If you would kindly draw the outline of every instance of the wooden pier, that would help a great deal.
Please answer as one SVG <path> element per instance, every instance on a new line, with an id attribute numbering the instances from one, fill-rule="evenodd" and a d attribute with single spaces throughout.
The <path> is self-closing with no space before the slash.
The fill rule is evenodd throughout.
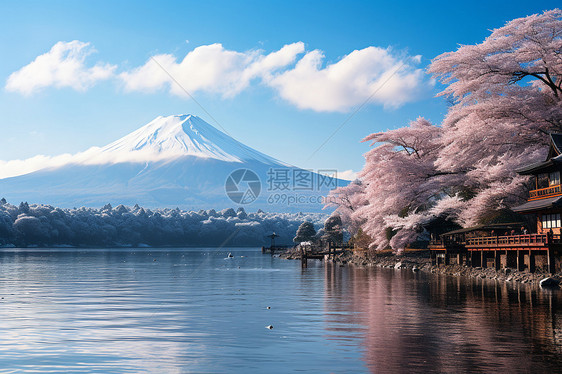
<path id="1" fill-rule="evenodd" d="M 338 246 L 332 246 L 330 245 L 326 248 L 321 248 L 309 246 L 303 247 L 300 248 L 300 254 L 301 264 L 303 267 L 307 267 L 308 260 L 311 259 L 328 260 L 335 259 L 336 255 L 341 253 L 351 248 L 351 246 L 345 244 Z M 270 253 L 272 256 L 276 253 L 286 252 L 288 250 L 297 248 L 293 246 L 272 246 L 268 247 L 261 247 L 262 254 Z"/>
<path id="2" fill-rule="evenodd" d="M 333 246 L 329 244 L 327 250 L 326 248 L 322 249 L 315 249 L 311 247 L 301 248 L 301 267 L 307 267 L 308 259 L 321 259 L 328 260 L 335 259 L 336 255 L 341 253 L 350 248 L 349 246 L 345 245 L 337 247 Z"/>
<path id="3" fill-rule="evenodd" d="M 264 247 L 262 246 L 261 248 L 262 254 L 269 253 L 272 255 L 276 254 L 274 253 L 284 252 L 295 247 L 291 246 L 276 246 Z"/>

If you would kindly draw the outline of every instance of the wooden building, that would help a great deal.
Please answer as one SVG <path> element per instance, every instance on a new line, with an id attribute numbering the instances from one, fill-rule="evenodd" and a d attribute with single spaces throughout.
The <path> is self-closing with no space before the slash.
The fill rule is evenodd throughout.
<path id="1" fill-rule="evenodd" d="M 463 264 L 475 267 L 514 268 L 521 271 L 540 271 L 552 273 L 561 271 L 562 244 L 561 240 L 562 188 L 561 183 L 562 161 L 562 134 L 551 134 L 549 153 L 545 161 L 532 164 L 518 170 L 518 174 L 533 176 L 534 189 L 530 191 L 528 201 L 512 209 L 517 213 L 536 216 L 536 227 L 531 235 L 520 223 L 497 225 L 484 225 L 466 229 L 452 231 L 444 234 L 437 240 L 432 241 L 429 247 L 433 264 Z"/>
<path id="2" fill-rule="evenodd" d="M 473 262 L 478 264 L 478 259 L 473 258 L 474 254 L 468 251 L 467 242 L 480 238 L 491 237 L 519 234 L 523 234 L 524 229 L 524 223 L 520 222 L 514 222 L 512 223 L 505 223 L 484 225 L 480 225 L 468 228 L 451 231 L 443 234 L 437 239 L 430 242 L 429 246 L 432 263 L 438 265 L 449 265 L 457 264 L 472 265 Z"/>

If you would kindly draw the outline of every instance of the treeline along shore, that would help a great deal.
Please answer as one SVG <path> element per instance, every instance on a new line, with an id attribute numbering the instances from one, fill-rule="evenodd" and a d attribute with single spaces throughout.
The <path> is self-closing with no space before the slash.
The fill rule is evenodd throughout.
<path id="1" fill-rule="evenodd" d="M 50 205 L 21 203 L 17 206 L 0 199 L 0 247 L 44 247 L 65 246 L 80 247 L 163 246 L 261 246 L 268 240 L 266 236 L 275 231 L 279 236 L 278 244 L 289 244 L 302 221 L 309 221 L 320 228 L 327 215 L 316 213 L 269 213 L 261 211 L 247 213 L 243 208 L 233 209 L 188 211 L 177 209 L 146 209 L 139 206 L 129 207 L 122 205 L 113 207 L 109 204 L 99 209 L 85 207 L 70 209 L 61 209 Z"/>

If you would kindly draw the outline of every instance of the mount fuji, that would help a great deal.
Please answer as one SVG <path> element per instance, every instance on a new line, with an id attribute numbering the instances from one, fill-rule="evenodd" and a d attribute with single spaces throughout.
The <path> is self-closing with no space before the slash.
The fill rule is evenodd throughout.
<path id="1" fill-rule="evenodd" d="M 13 203 L 24 201 L 49 204 L 61 207 L 98 207 L 108 204 L 139 205 L 152 208 L 177 207 L 184 209 L 198 209 L 223 208 L 235 206 L 279 212 L 320 211 L 323 206 L 321 199 L 334 187 L 346 185 L 347 181 L 305 170 L 284 163 L 249 147 L 218 130 L 197 116 L 189 115 L 177 115 L 165 117 L 158 117 L 143 127 L 104 147 L 95 147 L 73 156 L 65 164 L 45 168 L 23 175 L 0 179 L 0 195 Z"/>

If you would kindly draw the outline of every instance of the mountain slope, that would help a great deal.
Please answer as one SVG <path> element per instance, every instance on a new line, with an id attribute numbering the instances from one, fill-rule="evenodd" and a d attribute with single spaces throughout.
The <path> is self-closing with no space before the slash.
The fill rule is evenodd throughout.
<path id="1" fill-rule="evenodd" d="M 326 180 L 322 176 L 293 167 L 244 145 L 216 129 L 196 116 L 183 115 L 181 116 L 159 117 L 139 129 L 108 145 L 88 152 L 88 159 L 80 158 L 59 167 L 40 170 L 29 174 L 0 180 L 0 195 L 13 203 L 24 201 L 50 204 L 63 207 L 87 206 L 100 207 L 107 203 L 131 205 L 137 204 L 148 207 L 178 207 L 188 209 L 203 209 L 242 206 L 230 199 L 225 189 L 225 184 L 231 173 L 239 169 L 249 169 L 258 180 L 229 186 L 229 190 L 239 188 L 241 193 L 259 183 L 259 191 L 251 188 L 252 196 L 258 194 L 257 199 L 243 207 L 273 211 L 320 211 L 323 205 L 318 200 L 327 194 L 331 186 L 314 186 L 310 189 L 279 188 L 279 182 L 274 176 L 307 175 L 313 181 Z M 333 180 L 331 185 L 344 185 L 345 181 Z"/>
<path id="2" fill-rule="evenodd" d="M 177 115 L 179 116 L 159 117 L 144 126 L 120 139 L 102 148 L 100 152 L 107 154 L 120 154 L 134 152 L 145 152 L 152 155 L 158 155 L 162 158 L 172 158 L 182 156 L 193 156 L 203 158 L 211 158 L 224 161 L 241 162 L 253 160 L 272 165 L 285 165 L 280 162 L 239 142 L 210 125 L 200 118 L 192 115 Z"/>

